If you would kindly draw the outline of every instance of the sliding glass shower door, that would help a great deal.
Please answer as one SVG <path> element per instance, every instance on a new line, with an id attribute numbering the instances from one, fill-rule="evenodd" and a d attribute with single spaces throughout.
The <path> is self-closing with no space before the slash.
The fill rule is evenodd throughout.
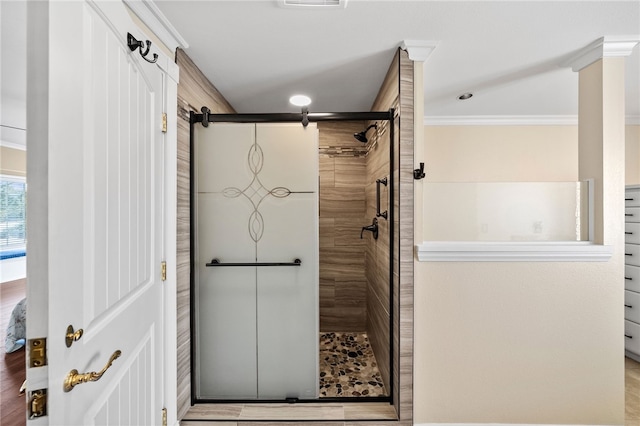
<path id="1" fill-rule="evenodd" d="M 195 126 L 194 142 L 195 283 L 196 393 L 197 399 L 255 399 L 316 398 L 318 394 L 318 131 L 313 123 L 304 128 L 300 123 L 278 124 L 213 123 L 208 127 Z"/>

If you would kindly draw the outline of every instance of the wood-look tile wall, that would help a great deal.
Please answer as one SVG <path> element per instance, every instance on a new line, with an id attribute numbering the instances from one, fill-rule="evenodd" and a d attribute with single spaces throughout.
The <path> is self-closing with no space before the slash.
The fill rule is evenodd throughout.
<path id="1" fill-rule="evenodd" d="M 390 379 L 390 289 L 390 253 L 389 236 L 390 224 L 389 220 L 379 216 L 378 220 L 379 234 L 377 241 L 369 236 L 366 243 L 365 267 L 367 279 L 367 331 L 383 380 L 389 389 Z M 376 180 L 386 178 L 389 183 L 391 175 L 390 166 L 390 132 L 387 123 L 383 126 L 378 122 L 377 140 L 370 137 L 372 144 L 367 157 L 366 215 L 369 222 L 377 215 L 377 187 Z M 380 208 L 381 212 L 387 211 L 388 219 L 390 214 L 389 192 L 390 186 L 380 185 Z"/>
<path id="2" fill-rule="evenodd" d="M 366 266 L 368 282 L 368 290 L 367 307 L 368 311 L 367 330 L 377 362 L 387 389 L 391 389 L 390 383 L 391 369 L 391 354 L 392 348 L 390 344 L 391 333 L 390 324 L 391 307 L 390 268 L 390 240 L 389 236 L 390 220 L 390 182 L 386 187 L 381 185 L 381 210 L 388 210 L 388 220 L 379 217 L 379 238 L 367 247 Z M 387 178 L 389 183 L 391 179 L 390 149 L 396 145 L 390 141 L 390 129 L 388 124 L 378 131 L 379 141 L 372 147 L 367 158 L 367 174 L 370 184 L 367 188 L 367 215 L 376 214 L 376 179 Z M 398 54 L 395 55 L 372 109 L 376 111 L 385 111 L 391 108 L 397 108 L 399 91 L 398 80 Z M 395 136 L 397 140 L 397 122 L 395 122 Z"/>
<path id="3" fill-rule="evenodd" d="M 392 347 L 394 403 L 401 424 L 411 424 L 413 415 L 413 177 L 413 92 L 413 62 L 409 60 L 406 51 L 398 50 L 371 110 L 377 111 L 396 108 L 396 115 L 394 125 L 394 162 L 393 166 L 394 190 L 393 204 L 395 214 L 393 222 L 394 231 L 392 304 L 391 311 L 393 319 L 393 343 Z M 366 264 L 371 283 L 370 293 L 376 295 L 368 299 L 368 331 L 378 363 L 382 366 L 389 365 L 388 359 L 382 359 L 390 356 L 387 338 L 389 317 L 384 310 L 386 298 L 391 295 L 381 287 L 386 273 L 384 284 L 388 283 L 388 262 L 376 262 L 372 265 Z M 375 256 L 383 256 L 381 250 Z M 370 168 L 375 171 L 375 165 Z M 383 374 L 387 374 L 381 367 Z"/>
<path id="4" fill-rule="evenodd" d="M 414 269 L 414 180 L 413 176 L 414 162 L 414 77 L 413 62 L 408 57 L 407 52 L 400 50 L 400 99 L 398 111 L 399 119 L 399 142 L 397 159 L 398 163 L 394 172 L 400 177 L 395 181 L 398 188 L 394 201 L 397 205 L 397 214 L 395 223 L 397 243 L 394 250 L 394 256 L 399 266 L 394 272 L 394 282 L 398 282 L 393 291 L 397 293 L 394 300 L 394 309 L 399 315 L 394 316 L 394 328 L 398 331 L 395 336 L 394 357 L 397 361 L 400 382 L 396 392 L 401 420 L 413 420 L 413 349 Z"/>
<path id="5" fill-rule="evenodd" d="M 177 342 L 178 419 L 182 418 L 190 408 L 191 389 L 190 324 L 190 136 L 189 111 L 199 112 L 202 106 L 207 106 L 215 113 L 234 113 L 235 111 L 221 94 L 207 79 L 186 54 L 179 48 L 176 53 L 176 62 L 180 69 L 180 80 L 178 86 L 178 126 L 177 143 L 178 147 L 177 210 Z"/>
<path id="6" fill-rule="evenodd" d="M 320 287 L 320 331 L 365 331 L 366 323 L 366 280 L 364 266 L 365 239 L 360 239 L 360 229 L 366 224 L 365 213 L 365 185 L 366 181 L 365 164 L 366 146 L 353 138 L 353 134 L 363 130 L 364 122 L 318 122 L 319 134 L 320 187 L 319 191 L 320 207 L 319 215 L 320 254 L 319 265 Z"/>

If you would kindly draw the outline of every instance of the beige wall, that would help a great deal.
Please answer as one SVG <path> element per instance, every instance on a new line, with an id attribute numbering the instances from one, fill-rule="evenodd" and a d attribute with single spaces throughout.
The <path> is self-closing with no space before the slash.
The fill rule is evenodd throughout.
<path id="1" fill-rule="evenodd" d="M 0 147 L 0 174 L 18 176 L 26 176 L 26 151 L 5 147 Z"/>
<path id="2" fill-rule="evenodd" d="M 417 262 L 415 291 L 416 315 L 415 371 L 416 381 L 414 390 L 416 423 L 439 422 L 468 423 L 525 423 L 612 424 L 612 418 L 621 419 L 619 368 L 622 364 L 622 351 L 618 367 L 610 363 L 610 348 L 617 348 L 621 342 L 620 336 L 609 331 L 621 329 L 622 319 L 607 312 L 610 306 L 621 302 L 617 294 L 610 291 L 606 268 L 601 263 L 511 263 L 471 262 L 451 263 Z"/>
<path id="3" fill-rule="evenodd" d="M 530 262 L 416 262 L 415 299 L 415 423 L 522 423 L 615 424 L 623 420 L 622 333 L 621 287 L 612 282 L 620 263 L 616 256 L 611 262 Z M 426 126 L 425 131 L 425 156 L 428 182 L 495 181 L 546 181 L 578 179 L 578 126 L 454 126 L 448 127 Z M 627 128 L 627 182 L 638 178 L 638 165 L 630 167 L 630 155 L 638 156 L 638 126 Z M 421 207 L 416 204 L 416 219 L 422 218 Z"/>
<path id="4" fill-rule="evenodd" d="M 425 126 L 425 154 L 428 182 L 516 181 L 568 181 L 577 180 L 578 172 L 578 126 Z M 626 184 L 640 184 L 640 125 L 627 125 L 625 129 L 626 155 Z"/>
<path id="5" fill-rule="evenodd" d="M 427 181 L 432 182 L 516 181 L 577 181 L 578 171 L 578 126 L 425 126 L 425 162 Z"/>
<path id="6" fill-rule="evenodd" d="M 626 158 L 625 171 L 626 169 L 625 182 L 628 185 L 636 185 L 640 184 L 640 126 L 637 125 L 633 126 L 626 126 L 626 132 L 625 137 L 626 145 L 625 160 Z"/>

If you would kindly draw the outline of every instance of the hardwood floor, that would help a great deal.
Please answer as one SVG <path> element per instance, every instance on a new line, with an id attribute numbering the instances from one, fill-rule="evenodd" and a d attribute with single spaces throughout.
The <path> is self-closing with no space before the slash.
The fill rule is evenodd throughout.
<path id="1" fill-rule="evenodd" d="M 19 389 L 26 377 L 25 366 L 25 348 L 10 354 L 5 353 L 5 344 L 6 330 L 12 310 L 15 306 L 26 294 L 26 279 L 0 283 L 0 352 L 3 358 L 0 364 L 0 424 L 8 426 L 24 426 L 26 422 L 25 415 L 25 401 L 23 396 L 19 396 Z"/>

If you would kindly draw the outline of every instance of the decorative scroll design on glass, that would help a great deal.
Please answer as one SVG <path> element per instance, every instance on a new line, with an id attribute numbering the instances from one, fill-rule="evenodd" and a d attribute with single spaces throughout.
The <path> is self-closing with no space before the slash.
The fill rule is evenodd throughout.
<path id="1" fill-rule="evenodd" d="M 250 170 L 253 176 L 251 182 L 243 189 L 235 187 L 227 187 L 222 192 L 225 197 L 232 198 L 244 197 L 253 205 L 253 210 L 249 217 L 247 225 L 249 234 L 254 242 L 259 242 L 264 233 L 265 225 L 264 217 L 259 210 L 260 206 L 265 199 L 270 196 L 277 198 L 285 198 L 294 193 L 308 193 L 304 191 L 296 192 L 282 186 L 275 187 L 271 189 L 266 188 L 260 179 L 259 175 L 262 170 L 265 161 L 263 150 L 257 142 L 257 137 L 256 140 L 249 150 L 247 157 L 247 162 Z"/>

